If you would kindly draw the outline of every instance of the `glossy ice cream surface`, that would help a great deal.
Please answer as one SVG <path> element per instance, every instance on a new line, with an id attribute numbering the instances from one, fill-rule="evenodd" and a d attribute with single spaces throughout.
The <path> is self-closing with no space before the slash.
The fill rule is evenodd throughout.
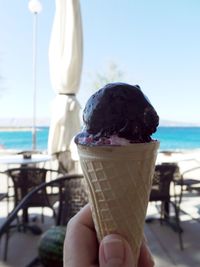
<path id="1" fill-rule="evenodd" d="M 86 104 L 83 114 L 84 127 L 82 132 L 75 137 L 75 141 L 77 144 L 88 145 L 125 145 L 128 143 L 144 143 L 152 141 L 151 135 L 155 132 L 159 123 L 159 118 L 154 108 L 143 93 L 138 85 L 133 86 L 125 83 L 109 83 L 90 97 Z"/>

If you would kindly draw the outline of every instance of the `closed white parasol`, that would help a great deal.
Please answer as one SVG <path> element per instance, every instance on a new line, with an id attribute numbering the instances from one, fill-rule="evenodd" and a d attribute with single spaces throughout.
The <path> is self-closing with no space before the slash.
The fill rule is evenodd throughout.
<path id="1" fill-rule="evenodd" d="M 80 106 L 76 98 L 76 93 L 78 92 L 80 81 L 82 66 L 83 49 L 82 40 L 82 28 L 80 7 L 79 0 L 55 0 L 56 8 L 51 37 L 49 51 L 49 61 L 51 82 L 54 90 L 56 91 L 57 95 L 54 101 L 48 141 L 48 152 L 51 154 L 57 154 L 69 150 L 70 143 L 73 137 L 80 129 L 80 120 L 79 116 Z"/>

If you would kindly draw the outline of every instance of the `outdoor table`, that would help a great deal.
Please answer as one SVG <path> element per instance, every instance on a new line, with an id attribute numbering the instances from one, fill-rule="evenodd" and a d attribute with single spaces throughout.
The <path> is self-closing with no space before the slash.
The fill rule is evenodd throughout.
<path id="1" fill-rule="evenodd" d="M 0 164 L 13 165 L 25 165 L 39 163 L 50 161 L 52 158 L 53 157 L 49 155 L 37 154 L 31 156 L 31 158 L 24 158 L 23 155 L 12 155 L 0 156 Z"/>

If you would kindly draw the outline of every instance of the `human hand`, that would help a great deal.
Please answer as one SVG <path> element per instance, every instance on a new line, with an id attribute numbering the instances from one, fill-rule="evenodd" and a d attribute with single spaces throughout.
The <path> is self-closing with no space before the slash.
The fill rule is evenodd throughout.
<path id="1" fill-rule="evenodd" d="M 112 234 L 105 237 L 104 238 L 99 245 L 97 240 L 91 213 L 90 206 L 86 205 L 83 209 L 72 218 L 68 224 L 64 246 L 64 267 L 123 267 L 134 267 L 134 257 L 128 242 L 119 235 L 115 234 Z M 145 240 L 143 240 L 141 247 L 139 260 L 137 267 L 154 267 L 154 262 Z"/>

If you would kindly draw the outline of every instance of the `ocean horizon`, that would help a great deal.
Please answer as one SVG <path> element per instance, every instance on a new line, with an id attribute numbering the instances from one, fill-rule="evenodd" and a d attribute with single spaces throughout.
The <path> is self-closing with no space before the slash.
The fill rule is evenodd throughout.
<path id="1" fill-rule="evenodd" d="M 157 132 L 151 136 L 152 138 L 160 141 L 160 151 L 166 150 L 175 151 L 196 149 L 200 149 L 200 127 L 193 127 L 159 126 Z M 0 147 L 5 149 L 28 150 L 32 149 L 32 132 L 31 128 L 18 128 L 14 131 L 11 129 L 4 129 L 6 130 L 1 129 L 0 134 Z M 36 138 L 37 139 L 36 146 L 36 150 L 47 150 L 48 141 L 49 127 L 37 127 L 37 131 Z"/>

